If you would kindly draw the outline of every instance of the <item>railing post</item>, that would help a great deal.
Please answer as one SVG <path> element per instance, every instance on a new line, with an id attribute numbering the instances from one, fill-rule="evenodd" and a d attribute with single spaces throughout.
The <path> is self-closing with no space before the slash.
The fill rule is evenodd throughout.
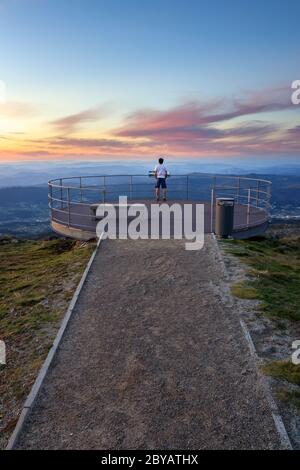
<path id="1" fill-rule="evenodd" d="M 259 201 L 260 185 L 260 180 L 257 181 L 256 197 L 256 207 L 259 207 Z"/>
<path id="2" fill-rule="evenodd" d="M 238 181 L 237 192 L 237 204 L 239 204 L 240 194 L 240 177 L 238 177 Z"/>
<path id="3" fill-rule="evenodd" d="M 48 193 L 49 205 L 50 218 L 52 222 L 53 211 L 52 208 L 52 202 L 53 196 L 52 189 L 52 185 L 51 181 L 48 185 L 49 189 Z"/>
<path id="4" fill-rule="evenodd" d="M 250 222 L 250 215 L 251 199 L 251 188 L 248 188 L 248 195 L 247 212 L 247 225 L 249 228 Z"/>
<path id="5" fill-rule="evenodd" d="M 271 205 L 270 200 L 271 202 L 271 196 L 272 184 L 273 183 L 269 182 L 267 193 L 267 211 L 269 219 L 270 219 L 271 215 Z"/>
<path id="6" fill-rule="evenodd" d="M 214 175 L 213 178 L 213 188 L 215 192 L 216 189 L 216 175 Z"/>
<path id="7" fill-rule="evenodd" d="M 52 214 L 52 197 L 53 199 L 52 190 L 52 185 L 53 184 L 49 183 L 49 196 L 50 204 L 49 204 L 51 212 Z"/>
<path id="8" fill-rule="evenodd" d="M 211 233 L 215 232 L 214 231 L 214 225 L 213 223 L 214 219 L 214 206 L 215 192 L 215 188 L 212 188 L 211 193 Z"/>
<path id="9" fill-rule="evenodd" d="M 68 206 L 68 225 L 70 228 L 70 188 L 68 186 L 67 190 L 67 194 Z"/>
<path id="10" fill-rule="evenodd" d="M 63 207 L 63 194 L 62 183 L 62 179 L 60 179 L 60 189 L 61 199 L 60 197 L 61 201 L 61 210 Z"/>

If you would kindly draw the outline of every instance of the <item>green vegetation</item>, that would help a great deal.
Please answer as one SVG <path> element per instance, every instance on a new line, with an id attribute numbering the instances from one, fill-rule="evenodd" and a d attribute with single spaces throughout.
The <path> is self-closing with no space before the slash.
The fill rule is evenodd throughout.
<path id="1" fill-rule="evenodd" d="M 285 320 L 300 321 L 300 240 L 299 236 L 294 236 L 276 237 L 268 236 L 266 237 L 258 237 L 247 240 L 236 240 L 224 242 L 225 249 L 231 253 L 241 258 L 241 260 L 249 266 L 250 280 L 237 284 L 232 287 L 233 294 L 242 298 L 258 298 L 261 302 L 261 310 L 263 314 L 280 322 Z"/>
<path id="2" fill-rule="evenodd" d="M 291 230 L 282 230 L 280 235 L 273 229 L 266 237 L 257 237 L 247 240 L 224 241 L 225 250 L 238 257 L 248 266 L 249 279 L 232 285 L 232 294 L 242 299 L 258 299 L 260 303 L 260 312 L 275 321 L 274 326 L 285 327 L 288 322 L 300 322 L 300 244 L 299 229 Z M 281 381 L 281 387 L 277 392 L 277 397 L 282 401 L 294 405 L 300 415 L 300 388 L 300 367 L 287 360 L 269 362 L 262 367 L 262 371 L 266 374 Z"/>
<path id="3" fill-rule="evenodd" d="M 300 365 L 296 365 L 289 361 L 273 361 L 266 364 L 262 367 L 262 371 L 266 374 L 272 376 L 273 378 L 282 380 L 287 382 L 291 384 L 300 386 Z M 300 392 L 299 388 L 294 390 L 290 390 L 286 388 L 281 388 L 277 393 L 277 398 L 284 402 L 291 404 L 296 408 L 298 413 L 300 414 Z"/>
<path id="4" fill-rule="evenodd" d="M 294 364 L 290 361 L 275 361 L 268 363 L 263 366 L 262 367 L 263 372 L 273 377 L 273 378 L 285 380 L 290 383 L 297 385 L 300 385 L 300 366 Z"/>
<path id="5" fill-rule="evenodd" d="M 255 288 L 243 281 L 236 283 L 231 287 L 231 291 L 234 296 L 244 299 L 256 299 L 258 296 L 258 292 Z"/>
<path id="6" fill-rule="evenodd" d="M 282 401 L 285 402 L 292 404 L 296 408 L 298 413 L 300 414 L 300 391 L 296 390 L 297 391 L 291 390 L 293 391 L 283 389 L 277 392 L 277 398 Z"/>
<path id="7" fill-rule="evenodd" d="M 32 241 L 25 241 L 3 238 L 0 241 L 0 339 L 5 341 L 7 353 L 7 365 L 0 368 L 0 447 L 4 446 L 7 438 L 14 425 L 24 400 L 50 348 L 61 320 L 94 247 L 94 245 L 61 239 Z"/>
<path id="8" fill-rule="evenodd" d="M 57 239 L 50 241 L 27 241 L 0 245 L 0 281 L 1 285 L 0 298 L 0 330 L 1 338 L 6 340 L 12 335 L 25 335 L 28 339 L 32 338 L 35 331 L 43 326 L 45 321 L 55 321 L 59 319 L 61 312 L 60 307 L 51 309 L 48 302 L 57 303 L 56 297 L 64 287 L 68 298 L 72 298 L 73 286 L 65 286 L 67 280 L 79 276 L 82 271 L 82 265 L 87 259 L 91 251 L 90 247 L 79 249 L 74 241 Z"/>

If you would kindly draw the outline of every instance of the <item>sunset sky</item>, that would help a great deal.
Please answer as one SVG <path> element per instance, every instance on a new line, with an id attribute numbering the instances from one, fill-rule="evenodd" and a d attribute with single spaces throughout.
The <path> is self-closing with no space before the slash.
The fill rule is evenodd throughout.
<path id="1" fill-rule="evenodd" d="M 74 158 L 81 160 L 116 158 L 144 158 L 159 154 L 175 157 L 238 157 L 242 159 L 273 157 L 275 161 L 295 160 L 300 154 L 300 107 L 291 104 L 291 83 L 300 78 L 300 0 L 144 0 L 0 0 L 0 161 L 59 160 Z"/>

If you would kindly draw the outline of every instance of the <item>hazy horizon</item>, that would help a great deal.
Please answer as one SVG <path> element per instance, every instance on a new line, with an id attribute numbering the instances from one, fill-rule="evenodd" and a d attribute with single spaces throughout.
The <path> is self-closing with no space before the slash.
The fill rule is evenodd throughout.
<path id="1" fill-rule="evenodd" d="M 51 179 L 76 176 L 83 176 L 101 174 L 143 174 L 147 175 L 149 170 L 153 169 L 156 162 L 155 158 L 141 161 L 130 160 L 98 161 L 87 161 L 85 162 L 68 160 L 63 162 L 59 161 L 46 162 L 44 161 L 29 162 L 1 163 L 0 168 L 0 187 L 45 185 Z M 199 160 L 195 159 L 191 160 L 167 159 L 166 163 L 171 175 L 193 173 L 239 174 L 240 175 L 250 174 L 295 175 L 300 175 L 300 164 L 296 162 L 287 164 L 272 163 L 272 161 L 258 164 L 250 161 L 246 163 L 235 159 L 230 161 L 215 160 L 213 163 L 211 160 Z"/>

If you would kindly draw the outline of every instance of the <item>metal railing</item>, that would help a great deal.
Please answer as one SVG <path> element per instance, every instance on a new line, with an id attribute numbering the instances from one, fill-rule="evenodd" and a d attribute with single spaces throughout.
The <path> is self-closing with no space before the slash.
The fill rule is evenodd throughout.
<path id="1" fill-rule="evenodd" d="M 84 176 L 54 179 L 48 182 L 49 191 L 48 195 L 51 220 L 67 226 L 90 230 L 93 225 L 93 219 L 90 208 L 92 204 L 117 201 L 120 195 L 127 196 L 129 201 L 145 200 L 154 198 L 154 179 L 146 175 L 101 175 L 99 176 Z M 232 197 L 238 207 L 242 207 L 245 214 L 244 220 L 234 226 L 235 230 L 261 224 L 269 220 L 270 216 L 271 182 L 267 180 L 237 176 L 229 176 L 194 173 L 183 175 L 173 175 L 168 178 L 168 199 L 176 201 L 197 201 L 206 202 L 210 205 L 211 231 L 214 231 L 215 202 L 217 197 Z M 251 216 L 255 213 L 255 218 Z"/>

